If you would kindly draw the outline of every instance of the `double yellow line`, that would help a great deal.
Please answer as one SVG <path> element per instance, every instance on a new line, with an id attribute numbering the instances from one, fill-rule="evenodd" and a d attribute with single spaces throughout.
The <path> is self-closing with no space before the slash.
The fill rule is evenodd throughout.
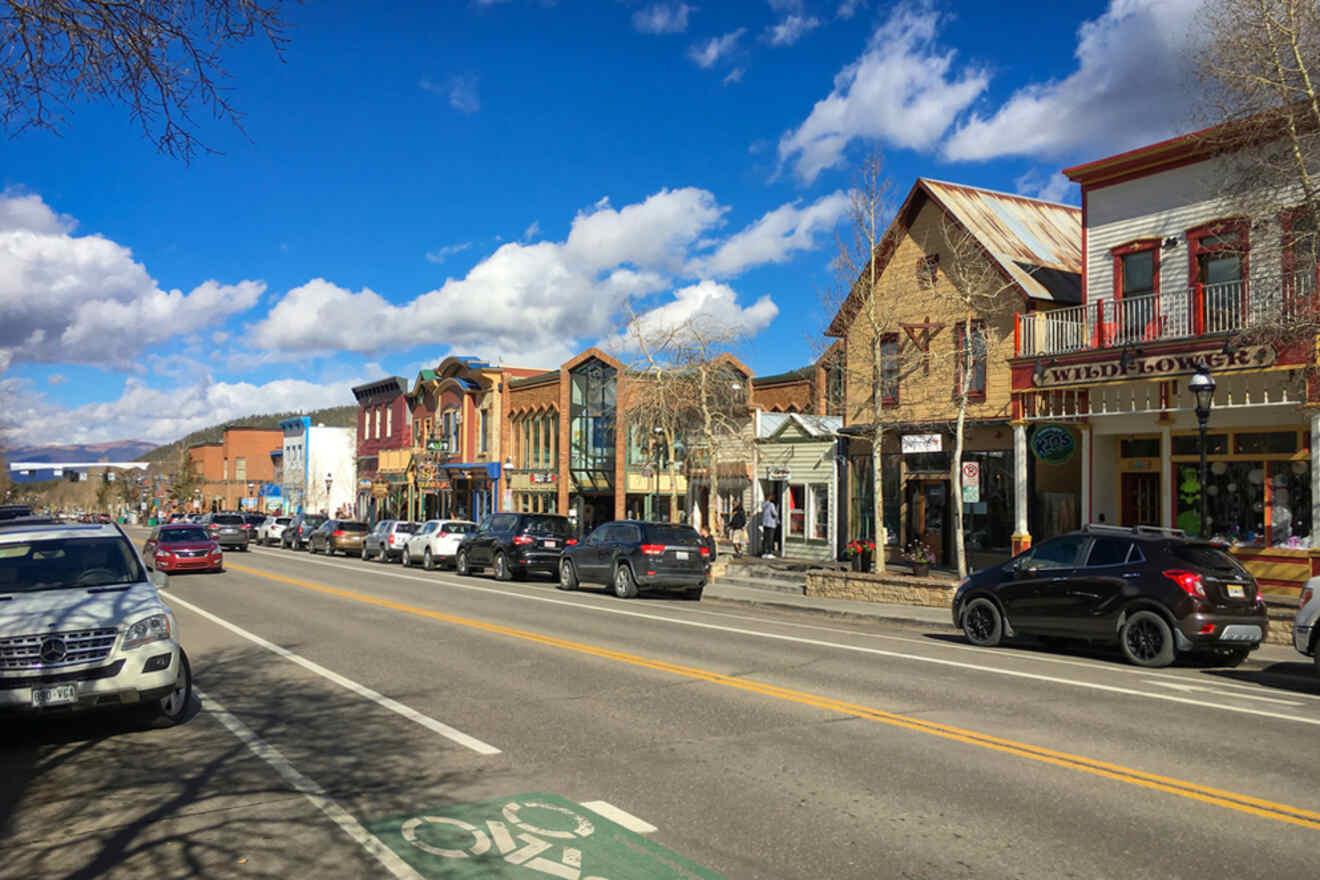
<path id="1" fill-rule="evenodd" d="M 1119 765 L 954 727 L 774 685 L 729 676 L 720 673 L 440 612 L 316 583 L 278 575 L 230 563 L 228 569 L 346 599 L 503 636 L 671 674 L 898 727 L 1155 790 L 1252 815 L 1320 830 L 1320 813 Z"/>

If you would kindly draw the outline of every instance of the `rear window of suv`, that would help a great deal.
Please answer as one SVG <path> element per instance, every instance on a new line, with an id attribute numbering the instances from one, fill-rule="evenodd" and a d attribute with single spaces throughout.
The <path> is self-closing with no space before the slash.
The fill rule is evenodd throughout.
<path id="1" fill-rule="evenodd" d="M 700 536 L 692 527 L 661 524 L 650 524 L 646 526 L 647 541 L 669 545 L 696 546 L 700 544 Z"/>
<path id="2" fill-rule="evenodd" d="M 1200 571 L 1219 576 L 1240 577 L 1247 574 L 1241 565 L 1226 551 L 1214 546 L 1205 544 L 1192 544 L 1172 543 L 1168 548 L 1170 555 Z"/>
<path id="3" fill-rule="evenodd" d="M 403 533 L 412 534 L 416 532 L 419 524 L 411 522 L 397 522 L 394 526 L 394 531 L 397 533 Z"/>
<path id="4" fill-rule="evenodd" d="M 240 525 L 244 523 L 244 519 L 238 515 L 213 515 L 212 522 L 225 525 Z"/>
<path id="5" fill-rule="evenodd" d="M 545 515 L 546 516 L 530 516 L 526 518 L 523 529 L 524 534 L 533 535 L 563 537 L 571 536 L 571 528 L 566 517 Z"/>
<path id="6" fill-rule="evenodd" d="M 350 522 L 343 522 L 339 523 L 339 529 L 343 531 L 357 533 L 366 533 L 368 530 L 367 524 L 359 521 L 354 521 Z"/>

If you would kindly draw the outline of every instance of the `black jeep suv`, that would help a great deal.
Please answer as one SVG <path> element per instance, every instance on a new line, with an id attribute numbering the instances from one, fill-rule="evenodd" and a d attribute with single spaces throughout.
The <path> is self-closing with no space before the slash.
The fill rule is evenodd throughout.
<path id="1" fill-rule="evenodd" d="M 1014 636 L 1033 636 L 1119 646 L 1130 663 L 1148 667 L 1168 666 L 1179 653 L 1202 652 L 1218 654 L 1229 665 L 1238 665 L 1266 638 L 1268 616 L 1254 579 L 1223 546 L 1186 537 L 1180 530 L 1090 525 L 1039 544 L 1006 563 L 976 572 L 961 583 L 953 600 L 953 620 L 973 644 L 989 647 Z"/>
<path id="2" fill-rule="evenodd" d="M 559 564 L 559 589 L 575 590 L 581 582 L 609 585 L 619 598 L 635 598 L 641 590 L 681 590 L 684 598 L 696 600 L 701 597 L 709 570 L 710 550 L 696 530 L 688 525 L 641 521 L 614 521 L 599 526 L 583 542 L 570 545 L 564 551 Z"/>
<path id="3" fill-rule="evenodd" d="M 557 572 L 560 554 L 568 542 L 575 540 L 573 529 L 567 518 L 558 514 L 494 513 L 485 519 L 477 530 L 464 536 L 456 551 L 455 566 L 458 574 L 467 575 L 490 565 L 497 580 L 521 578 L 531 570 L 553 575 Z"/>

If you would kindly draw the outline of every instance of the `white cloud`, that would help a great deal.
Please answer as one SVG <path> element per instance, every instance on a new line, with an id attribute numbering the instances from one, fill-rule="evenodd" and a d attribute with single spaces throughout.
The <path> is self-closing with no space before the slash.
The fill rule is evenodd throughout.
<path id="1" fill-rule="evenodd" d="M 738 83 L 742 81 L 745 71 L 743 67 L 733 68 L 724 78 L 723 81 L 723 85 L 728 85 Z"/>
<path id="2" fill-rule="evenodd" d="M 693 62 L 703 69 L 708 69 L 714 66 L 720 59 L 729 55 L 733 52 L 739 39 L 746 32 L 746 28 L 741 28 L 721 36 L 712 38 L 702 44 L 693 45 L 689 50 L 689 56 Z"/>
<path id="3" fill-rule="evenodd" d="M 199 380 L 168 388 L 152 387 L 140 378 L 128 378 L 118 399 L 66 409 L 60 408 L 22 382 L 12 381 L 8 389 L 11 399 L 8 404 L 14 417 L 6 429 L 0 429 L 0 441 L 35 442 L 57 437 L 64 443 L 88 443 L 132 437 L 159 443 L 170 442 L 194 430 L 252 414 L 285 411 L 302 411 L 354 403 L 349 387 L 369 377 L 345 377 L 341 382 L 325 383 L 286 378 L 261 384 L 242 382 L 216 382 L 204 370 Z"/>
<path id="4" fill-rule="evenodd" d="M 832 231 L 849 208 L 849 198 L 842 192 L 834 192 L 803 208 L 797 201 L 787 204 L 768 212 L 751 225 L 732 236 L 719 246 L 712 255 L 695 259 L 690 268 L 693 274 L 715 277 L 728 277 L 737 275 L 754 265 L 785 262 L 798 252 L 818 248 L 820 234 Z"/>
<path id="5" fill-rule="evenodd" d="M 900 148 L 925 149 L 935 144 L 958 116 L 986 89 L 989 76 L 977 67 L 954 71 L 955 53 L 934 44 L 941 17 L 930 9 L 902 5 L 874 32 L 861 56 L 843 68 L 835 78 L 831 93 L 815 105 L 806 120 L 779 140 L 780 165 L 791 163 L 800 179 L 811 183 L 823 170 L 844 164 L 846 147 L 855 139 L 874 139 Z"/>
<path id="6" fill-rule="evenodd" d="M 445 246 L 438 249 L 425 252 L 426 260 L 433 263 L 443 263 L 448 257 L 466 250 L 471 246 L 471 242 L 463 242 Z"/>
<path id="7" fill-rule="evenodd" d="M 58 373 L 48 375 L 47 380 L 48 384 L 58 386 L 68 382 L 68 378 L 64 374 Z"/>
<path id="8" fill-rule="evenodd" d="M 229 339 L 230 335 L 228 332 L 222 331 L 216 331 L 211 334 L 211 340 L 214 345 L 222 345 Z"/>
<path id="9" fill-rule="evenodd" d="M 737 293 L 727 285 L 707 279 L 696 284 L 676 290 L 672 301 L 640 314 L 618 333 L 602 340 L 597 344 L 603 349 L 626 357 L 638 352 L 637 337 L 655 339 L 677 332 L 681 338 L 683 326 L 691 324 L 710 332 L 719 331 L 750 338 L 765 329 L 779 313 L 778 307 L 769 296 L 763 296 L 751 305 L 744 308 L 738 302 Z"/>
<path id="10" fill-rule="evenodd" d="M 255 305 L 266 288 L 257 280 L 228 285 L 210 279 L 188 292 L 161 289 L 126 247 L 99 235 L 73 236 L 73 220 L 56 214 L 37 196 L 0 195 L 0 315 L 0 365 L 20 361 L 83 363 L 130 367 L 145 348 L 176 336 L 197 332 Z"/>
<path id="11" fill-rule="evenodd" d="M 633 27 L 639 32 L 653 34 L 679 33 L 687 30 L 688 16 L 696 8 L 683 3 L 656 3 L 634 13 L 632 17 Z"/>
<path id="12" fill-rule="evenodd" d="M 1018 193 L 1047 201 L 1076 203 L 1079 189 L 1076 185 L 1060 172 L 1043 173 L 1038 169 L 1033 168 L 1013 181 Z"/>
<path id="13" fill-rule="evenodd" d="M 838 18 L 847 20 L 853 18 L 859 9 L 866 6 L 866 0 L 843 0 L 838 7 L 836 14 Z"/>
<path id="14" fill-rule="evenodd" d="M 1203 0 L 1113 0 L 1102 15 L 1079 26 L 1075 71 L 1062 79 L 1023 86 L 989 116 L 973 115 L 956 129 L 944 145 L 944 156 L 957 160 L 984 160 L 1008 155 L 1054 159 L 1077 156 L 1099 157 L 1163 139 L 1181 127 L 1189 100 L 1187 60 L 1195 51 L 1195 30 L 1189 23 L 1195 21 Z"/>
<path id="15" fill-rule="evenodd" d="M 419 82 L 420 87 L 427 91 L 446 97 L 452 108 L 466 114 L 478 112 L 481 107 L 478 91 L 479 78 L 475 73 L 451 75 L 442 82 L 436 82 L 424 77 Z"/>
<path id="16" fill-rule="evenodd" d="M 764 38 L 772 47 L 792 46 L 803 36 L 810 31 L 820 26 L 822 22 L 814 16 L 806 16 L 794 14 L 769 27 L 765 33 Z"/>
<path id="17" fill-rule="evenodd" d="M 529 241 L 539 235 L 541 230 L 540 229 L 539 221 L 534 220 L 524 231 L 522 235 L 522 240 L 525 242 Z"/>

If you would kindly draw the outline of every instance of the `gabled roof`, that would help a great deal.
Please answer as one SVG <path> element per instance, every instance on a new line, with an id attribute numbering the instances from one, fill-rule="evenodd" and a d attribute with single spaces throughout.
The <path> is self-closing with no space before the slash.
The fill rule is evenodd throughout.
<path id="1" fill-rule="evenodd" d="M 790 426 L 794 426 L 810 437 L 824 439 L 834 436 L 843 426 L 843 418 L 838 416 L 824 416 L 794 413 L 763 413 L 761 417 L 759 439 L 770 440 L 781 436 Z"/>
<path id="2" fill-rule="evenodd" d="M 902 237 L 928 201 L 933 201 L 980 244 L 1006 277 L 1014 282 L 1024 298 L 1072 304 L 1081 303 L 1081 211 L 1073 206 L 925 178 L 918 178 L 877 246 L 873 257 L 882 273 Z M 844 336 L 847 324 L 858 305 L 856 285 L 826 330 L 826 336 Z"/>

